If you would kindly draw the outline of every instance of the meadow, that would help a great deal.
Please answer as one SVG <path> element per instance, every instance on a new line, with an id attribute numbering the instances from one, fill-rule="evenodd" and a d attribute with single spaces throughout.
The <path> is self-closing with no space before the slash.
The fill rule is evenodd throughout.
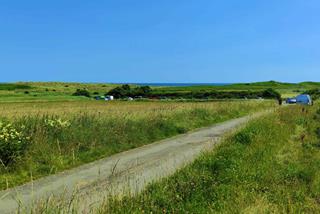
<path id="1" fill-rule="evenodd" d="M 75 101 L 88 100 L 89 98 L 78 96 L 71 96 L 78 89 L 86 89 L 92 96 L 103 95 L 120 85 L 107 83 L 81 83 L 47 82 L 19 82 L 17 83 L 0 83 L 0 102 L 27 102 L 40 101 L 44 102 L 49 101 Z M 193 86 L 178 87 L 170 86 L 153 86 L 152 89 L 153 93 L 161 97 L 161 95 L 180 94 L 180 95 L 194 93 L 192 94 L 215 93 L 220 92 L 224 93 L 233 92 L 233 93 L 240 92 L 248 92 L 253 93 L 271 88 L 281 94 L 283 98 L 292 97 L 309 90 L 320 88 L 320 83 L 314 82 L 290 83 L 285 83 L 270 81 L 269 82 L 243 83 L 215 86 L 205 86 L 207 85 Z"/>
<path id="2" fill-rule="evenodd" d="M 282 108 L 272 114 L 251 122 L 245 128 L 230 136 L 214 150 L 199 157 L 194 163 L 179 171 L 172 176 L 161 181 L 150 185 L 147 189 L 137 196 L 126 196 L 122 198 L 114 198 L 108 201 L 100 208 L 100 213 L 320 213 L 320 207 L 319 201 L 320 195 L 320 176 L 319 172 L 320 154 L 320 107 L 319 104 L 313 107 L 293 106 Z"/>
<path id="3" fill-rule="evenodd" d="M 129 102 L 119 101 L 109 102 L 89 100 L 83 101 L 17 102 L 0 102 L 0 156 L 1 161 L 0 168 L 0 189 L 6 189 L 48 175 L 105 157 L 175 135 L 187 132 L 193 129 L 209 125 L 245 115 L 251 113 L 276 106 L 275 101 L 236 101 L 214 102 Z"/>
<path id="4" fill-rule="evenodd" d="M 276 100 L 216 99 L 158 99 L 127 101 L 95 101 L 92 96 L 103 95 L 118 85 L 112 84 L 53 83 L 28 83 L 0 84 L 0 190 L 11 188 L 44 176 L 50 175 L 128 150 L 202 127 L 272 108 L 279 108 Z M 100 213 L 139 213 L 143 212 L 164 213 L 183 213 L 232 212 L 237 209 L 241 212 L 308 212 L 319 212 L 318 201 L 320 194 L 319 183 L 320 179 L 316 169 L 320 159 L 319 147 L 320 133 L 320 110 L 318 105 L 311 107 L 291 106 L 282 108 L 273 114 L 252 122 L 244 129 L 229 137 L 213 151 L 202 156 L 192 164 L 179 171 L 175 175 L 150 185 L 145 191 L 136 196 L 110 199 L 100 208 Z M 282 97 L 291 96 L 310 90 L 320 88 L 318 83 L 302 83 L 296 84 L 272 82 L 237 84 L 222 86 L 153 87 L 152 93 L 162 94 L 171 93 L 202 93 L 219 91 L 224 92 L 256 92 L 271 88 L 281 93 Z M 90 92 L 91 97 L 72 96 L 77 89 L 84 89 Z M 43 213 L 50 213 L 57 204 L 46 204 Z"/>

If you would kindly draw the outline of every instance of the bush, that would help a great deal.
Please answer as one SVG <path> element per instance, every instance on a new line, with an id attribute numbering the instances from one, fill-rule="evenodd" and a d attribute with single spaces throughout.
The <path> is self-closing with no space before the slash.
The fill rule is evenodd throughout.
<path id="1" fill-rule="evenodd" d="M 77 90 L 74 94 L 73 92 L 73 96 L 81 96 L 90 97 L 90 94 L 88 90 L 84 89 L 77 89 Z"/>
<path id="2" fill-rule="evenodd" d="M 267 98 L 274 98 L 280 100 L 281 98 L 281 94 L 273 89 L 272 88 L 268 88 L 270 89 L 266 89 L 264 92 L 263 90 L 262 97 Z"/>
<path id="3" fill-rule="evenodd" d="M 316 100 L 320 98 L 320 89 L 311 89 L 313 90 L 309 90 L 303 93 L 305 94 L 309 94 L 312 98 L 314 100 Z"/>
<path id="4" fill-rule="evenodd" d="M 109 91 L 106 95 L 111 95 L 117 98 L 133 97 L 138 96 L 148 96 L 152 91 L 152 89 L 148 86 L 143 86 L 139 87 L 131 88 L 131 86 L 127 84 L 117 87 Z"/>
<path id="5" fill-rule="evenodd" d="M 19 131 L 13 127 L 10 123 L 6 124 L 0 122 L 0 157 L 1 163 L 5 165 L 6 166 L 14 162 L 20 158 L 24 153 L 29 142 L 30 138 L 23 135 L 22 131 Z"/>

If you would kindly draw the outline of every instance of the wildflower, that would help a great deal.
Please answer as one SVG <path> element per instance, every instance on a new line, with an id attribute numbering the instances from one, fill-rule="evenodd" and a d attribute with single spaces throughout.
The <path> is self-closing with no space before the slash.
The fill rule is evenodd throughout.
<path id="1" fill-rule="evenodd" d="M 25 150 L 26 146 L 29 142 L 30 141 L 30 137 L 26 137 L 22 131 L 18 130 L 11 124 L 10 123 L 6 124 L 4 122 L 0 122 L 0 158 L 4 165 L 8 164 L 12 162 L 21 156 Z"/>
<path id="2" fill-rule="evenodd" d="M 72 124 L 67 120 L 65 120 L 65 121 L 60 118 L 56 119 L 49 119 L 45 120 L 45 124 L 49 127 L 57 129 L 61 129 L 69 127 Z"/>

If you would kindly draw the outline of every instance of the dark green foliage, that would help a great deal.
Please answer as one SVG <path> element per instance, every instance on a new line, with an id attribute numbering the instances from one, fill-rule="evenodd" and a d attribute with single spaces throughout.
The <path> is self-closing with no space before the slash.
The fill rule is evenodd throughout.
<path id="1" fill-rule="evenodd" d="M 245 144 L 250 144 L 251 142 L 251 140 L 250 133 L 244 131 L 242 132 L 237 133 L 234 137 L 234 141 L 238 143 Z"/>
<path id="2" fill-rule="evenodd" d="M 316 100 L 320 98 L 320 89 L 313 89 L 311 90 L 305 91 L 304 94 L 308 94 L 313 98 L 311 99 Z"/>
<path id="3" fill-rule="evenodd" d="M 266 98 L 275 99 L 281 99 L 281 94 L 274 90 L 275 89 L 270 88 L 268 90 L 267 88 L 264 92 L 263 90 L 262 97 Z"/>
<path id="4" fill-rule="evenodd" d="M 260 98 L 273 99 L 281 99 L 281 95 L 276 91 L 272 89 L 266 89 L 268 90 L 260 91 L 249 91 L 251 90 L 243 91 L 206 91 L 184 92 L 173 92 L 167 93 L 156 91 L 152 92 L 149 97 L 154 98 L 162 98 L 160 97 L 172 98 L 199 99 L 256 99 Z"/>
<path id="5" fill-rule="evenodd" d="M 140 96 L 148 98 L 159 99 L 175 99 L 179 98 L 190 99 L 256 99 L 261 98 L 272 99 L 276 99 L 281 100 L 281 95 L 276 91 L 272 89 L 268 89 L 261 91 L 252 91 L 248 90 L 238 91 L 222 91 L 212 90 L 208 91 L 204 90 L 189 92 L 178 91 L 174 92 L 167 92 L 159 90 L 153 90 L 148 86 L 144 86 L 132 88 L 130 85 L 123 85 L 113 89 L 109 91 L 106 95 L 112 95 L 116 98 L 135 97 Z"/>
<path id="6" fill-rule="evenodd" d="M 73 96 L 81 96 L 90 97 L 90 92 L 86 89 L 77 89 L 75 93 L 73 93 Z"/>
<path id="7" fill-rule="evenodd" d="M 152 89 L 148 86 L 144 86 L 132 88 L 131 86 L 126 84 L 115 88 L 109 91 L 106 95 L 111 95 L 115 97 L 116 98 L 136 97 L 137 96 L 149 96 L 149 95 L 152 91 Z"/>
<path id="8" fill-rule="evenodd" d="M 31 89 L 31 87 L 27 85 L 21 84 L 14 84 L 4 83 L 0 83 L 0 90 L 15 90 L 22 89 L 20 90 L 27 89 Z"/>
<path id="9" fill-rule="evenodd" d="M 316 135 L 320 140 L 320 128 L 319 126 L 316 130 Z"/>

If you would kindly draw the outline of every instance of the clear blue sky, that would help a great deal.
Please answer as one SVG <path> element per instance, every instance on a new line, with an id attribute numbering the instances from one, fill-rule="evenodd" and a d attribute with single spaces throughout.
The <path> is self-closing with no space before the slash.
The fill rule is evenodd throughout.
<path id="1" fill-rule="evenodd" d="M 92 1 L 76 0 L 57 0 L 53 1 L 35 0 L 2 0 L 0 8 L 0 82 L 15 81 L 70 81 L 93 82 L 244 82 L 272 80 L 295 82 L 309 80 L 320 82 L 320 0 L 271 0 L 267 1 L 247 0 L 231 0 L 227 1 L 207 0 L 99 0 Z"/>

